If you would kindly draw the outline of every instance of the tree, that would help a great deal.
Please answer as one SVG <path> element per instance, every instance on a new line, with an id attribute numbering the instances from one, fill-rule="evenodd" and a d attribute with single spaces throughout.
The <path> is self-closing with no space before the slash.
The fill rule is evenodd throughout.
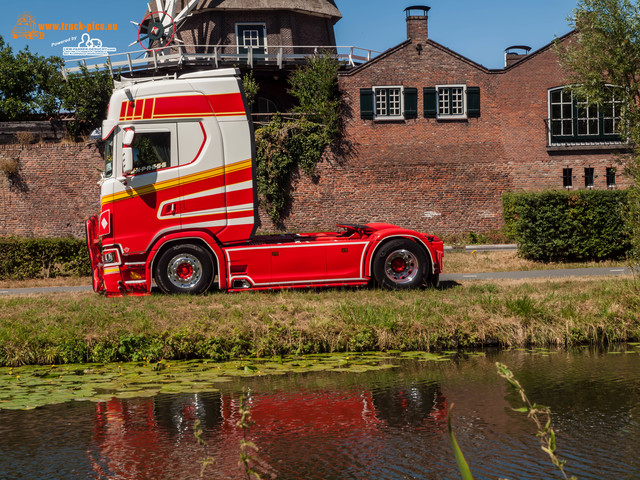
<path id="1" fill-rule="evenodd" d="M 79 73 L 69 75 L 66 83 L 62 89 L 63 100 L 62 104 L 64 109 L 75 113 L 75 120 L 69 125 L 70 133 L 76 137 L 90 133 L 94 129 L 100 126 L 106 115 L 109 102 L 113 89 L 113 79 L 109 70 L 100 71 L 96 68 L 95 72 L 91 72 L 83 65 Z"/>
<path id="2" fill-rule="evenodd" d="M 592 103 L 601 105 L 607 96 L 611 95 L 610 85 L 616 86 L 624 106 L 621 113 L 620 134 L 628 141 L 633 152 L 627 159 L 626 173 L 634 179 L 636 185 L 631 188 L 629 199 L 629 210 L 626 220 L 627 227 L 632 236 L 632 248 L 631 255 L 635 262 L 640 262 L 640 8 L 634 0 L 579 0 L 574 16 L 570 21 L 576 32 L 569 41 L 557 45 L 561 63 L 568 73 L 568 78 L 574 94 Z"/>
<path id="3" fill-rule="evenodd" d="M 24 120 L 29 114 L 40 113 L 48 115 L 55 115 L 59 112 L 61 105 L 60 97 L 62 85 L 62 79 L 59 72 L 62 61 L 59 57 L 45 57 L 34 54 L 27 48 L 14 54 L 12 48 L 0 37 L 0 121 L 7 121 Z"/>

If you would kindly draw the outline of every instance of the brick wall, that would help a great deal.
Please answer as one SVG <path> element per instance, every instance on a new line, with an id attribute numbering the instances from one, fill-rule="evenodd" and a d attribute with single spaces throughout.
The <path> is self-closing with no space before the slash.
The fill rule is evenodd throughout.
<path id="1" fill-rule="evenodd" d="M 73 237 L 80 238 L 84 236 L 84 228 L 83 221 L 92 214 L 99 211 L 99 188 L 97 184 L 99 173 L 96 168 L 103 168 L 103 162 L 95 142 L 86 144 L 39 144 L 31 146 L 0 146 L 0 158 L 19 158 L 20 173 L 10 178 L 0 171 L 0 236 L 16 235 L 27 237 Z"/>
<path id="2" fill-rule="evenodd" d="M 565 75 L 552 48 L 544 48 L 507 70 L 489 70 L 433 42 L 422 39 L 418 42 L 409 40 L 362 67 L 340 76 L 339 83 L 344 96 L 347 120 L 346 137 L 353 142 L 352 155 L 341 158 L 325 157 L 318 169 L 318 179 L 314 182 L 302 175 L 297 181 L 291 212 L 284 225 L 293 230 L 332 228 L 336 220 L 353 222 L 384 221 L 423 231 L 442 233 L 491 230 L 502 227 L 501 197 L 504 192 L 563 188 L 562 168 L 573 168 L 574 188 L 584 188 L 584 167 L 595 168 L 594 188 L 606 189 L 606 167 L 617 167 L 622 149 L 602 146 L 561 148 L 548 148 L 545 120 L 548 116 L 548 88 L 565 85 Z M 457 84 L 481 87 L 481 117 L 455 121 L 446 121 L 423 117 L 423 87 Z M 418 119 L 397 121 L 364 120 L 360 118 L 360 89 L 373 86 L 402 86 L 418 88 Z M 617 184 L 620 189 L 628 186 L 631 182 L 618 173 Z M 422 51 L 416 50 L 416 43 L 422 43 Z M 265 229 L 273 228 L 265 218 Z"/>

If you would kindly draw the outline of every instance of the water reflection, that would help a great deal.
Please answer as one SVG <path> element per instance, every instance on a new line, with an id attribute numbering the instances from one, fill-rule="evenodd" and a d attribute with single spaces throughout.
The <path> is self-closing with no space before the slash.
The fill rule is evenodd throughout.
<path id="1" fill-rule="evenodd" d="M 348 452 L 351 465 L 335 463 L 336 475 L 342 475 L 345 469 L 353 470 L 353 474 L 370 470 L 375 462 L 374 451 L 386 448 L 379 440 L 381 431 L 399 429 L 426 429 L 435 433 L 445 431 L 447 399 L 441 393 L 437 384 L 424 383 L 404 386 L 400 389 L 378 389 L 374 391 L 358 389 L 260 393 L 252 389 L 246 397 L 256 427 L 250 432 L 260 448 L 260 469 L 264 478 L 330 478 L 336 458 L 327 449 Z M 197 478 L 200 467 L 198 461 L 204 453 L 194 442 L 193 425 L 196 418 L 200 421 L 208 447 L 207 453 L 217 460 L 210 473 L 216 478 L 240 478 L 243 472 L 238 468 L 239 446 L 242 433 L 238 428 L 240 394 L 208 393 L 193 395 L 168 395 L 136 400 L 114 400 L 96 405 L 90 452 L 94 476 L 101 478 L 135 479 L 146 478 Z M 306 463 L 326 464 L 321 471 L 295 476 L 301 461 Z"/>
<path id="2" fill-rule="evenodd" d="M 199 479 L 203 450 L 194 439 L 193 423 L 200 420 L 208 453 L 216 462 L 207 471 L 207 478 L 232 479 L 244 477 L 238 463 L 242 433 L 237 426 L 241 391 L 245 389 L 255 424 L 249 438 L 260 447 L 258 467 L 264 479 L 459 479 L 446 432 L 446 411 L 451 402 L 455 403 L 453 418 L 456 435 L 478 479 L 531 479 L 560 478 L 538 447 L 533 424 L 524 416 L 511 410 L 519 402 L 495 374 L 494 361 L 509 364 L 533 400 L 552 407 L 560 455 L 568 461 L 568 472 L 582 479 L 640 479 L 639 445 L 640 356 L 582 350 L 545 356 L 519 352 L 505 352 L 444 363 L 405 362 L 399 369 L 358 374 L 321 373 L 250 379 L 225 384 L 221 392 L 192 395 L 162 395 L 151 398 L 110 401 L 96 404 L 78 402 L 22 412 L 0 411 L 0 479 L 94 478 L 99 479 Z"/>

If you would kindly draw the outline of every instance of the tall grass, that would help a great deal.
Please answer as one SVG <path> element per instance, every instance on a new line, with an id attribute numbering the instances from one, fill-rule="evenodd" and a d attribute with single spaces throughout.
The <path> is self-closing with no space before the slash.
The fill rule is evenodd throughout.
<path id="1" fill-rule="evenodd" d="M 136 361 L 143 358 L 160 359 L 207 358 L 221 360 L 247 355 L 260 356 L 348 351 L 420 350 L 429 351 L 488 346 L 533 346 L 599 344 L 640 339 L 640 296 L 632 281 L 618 278 L 556 281 L 472 283 L 436 290 L 401 292 L 366 290 L 285 291 L 272 293 L 216 294 L 195 297 L 158 295 L 109 299 L 90 293 L 0 297 L 0 365 L 40 364 L 81 362 Z"/>

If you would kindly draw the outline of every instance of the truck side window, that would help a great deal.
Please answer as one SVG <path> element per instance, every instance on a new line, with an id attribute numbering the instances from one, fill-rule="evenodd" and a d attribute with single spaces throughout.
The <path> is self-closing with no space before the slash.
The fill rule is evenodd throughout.
<path id="1" fill-rule="evenodd" d="M 171 132 L 136 132 L 132 146 L 133 152 L 133 174 L 139 174 L 153 171 L 165 168 L 171 166 Z"/>
<path id="2" fill-rule="evenodd" d="M 104 151 L 104 160 L 105 162 L 104 177 L 107 178 L 111 177 L 113 173 L 113 150 L 114 134 L 112 131 L 109 137 L 105 140 Z"/>

